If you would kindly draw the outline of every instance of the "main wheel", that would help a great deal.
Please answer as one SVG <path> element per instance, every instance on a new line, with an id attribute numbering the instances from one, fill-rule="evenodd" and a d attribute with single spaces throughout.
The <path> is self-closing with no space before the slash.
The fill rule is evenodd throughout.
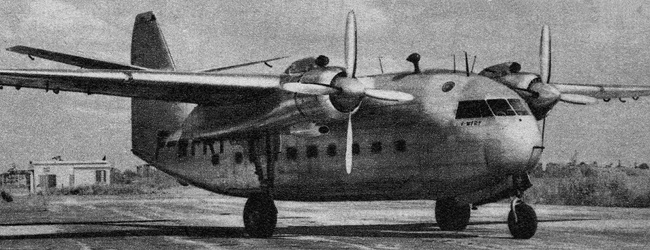
<path id="1" fill-rule="evenodd" d="M 458 206 L 453 199 L 444 199 L 436 201 L 435 212 L 435 216 L 437 223 L 441 230 L 448 231 L 459 231 L 464 230 L 467 226 L 469 222 L 471 212 L 471 208 L 469 204 L 463 205 Z"/>
<path id="2" fill-rule="evenodd" d="M 244 208 L 243 218 L 245 230 L 250 237 L 259 238 L 267 238 L 272 236 L 277 222 L 277 208 L 275 207 L 273 199 L 269 196 L 265 194 L 253 194 L 247 201 Z"/>
<path id="3" fill-rule="evenodd" d="M 524 203 L 520 203 L 515 206 L 515 208 L 517 219 L 515 223 L 515 212 L 511 210 L 508 216 L 508 227 L 510 232 L 514 238 L 519 239 L 528 239 L 532 237 L 536 232 L 538 223 L 536 213 L 532 207 Z"/>

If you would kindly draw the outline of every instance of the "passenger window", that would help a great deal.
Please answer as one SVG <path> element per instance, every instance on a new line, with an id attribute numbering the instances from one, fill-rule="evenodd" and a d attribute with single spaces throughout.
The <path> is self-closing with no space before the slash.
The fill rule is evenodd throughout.
<path id="1" fill-rule="evenodd" d="M 371 152 L 374 153 L 380 153 L 382 150 L 382 146 L 381 142 L 373 142 L 371 145 Z"/>
<path id="2" fill-rule="evenodd" d="M 525 105 L 523 104 L 522 100 L 518 99 L 508 99 L 508 101 L 511 105 L 518 115 L 530 115 L 530 114 L 526 109 Z"/>
<path id="3" fill-rule="evenodd" d="M 308 145 L 306 149 L 306 157 L 309 158 L 317 158 L 318 156 L 318 147 L 315 145 Z"/>
<path id="4" fill-rule="evenodd" d="M 394 142 L 394 146 L 396 151 L 401 152 L 402 152 L 406 151 L 406 141 L 404 140 L 398 140 Z"/>
<path id="5" fill-rule="evenodd" d="M 489 106 L 493 112 L 496 116 L 513 116 L 517 114 L 515 112 L 505 99 L 489 99 L 491 100 L 487 100 Z"/>
<path id="6" fill-rule="evenodd" d="M 287 147 L 286 150 L 286 156 L 287 160 L 293 160 L 293 161 L 297 160 L 298 156 L 298 152 L 297 148 L 293 147 Z"/>
<path id="7" fill-rule="evenodd" d="M 359 155 L 360 153 L 360 145 L 357 143 L 353 143 L 352 147 L 352 151 L 353 155 Z"/>
<path id="8" fill-rule="evenodd" d="M 458 107 L 456 115 L 456 119 L 477 118 L 485 117 L 489 117 L 493 116 L 493 115 L 485 100 L 471 100 L 469 101 L 460 101 Z"/>
<path id="9" fill-rule="evenodd" d="M 337 148 L 335 144 L 329 144 L 327 148 L 327 155 L 332 157 L 337 155 Z"/>
<path id="10" fill-rule="evenodd" d="M 240 152 L 236 152 L 235 155 L 235 163 L 237 164 L 241 164 L 243 161 L 243 154 Z"/>

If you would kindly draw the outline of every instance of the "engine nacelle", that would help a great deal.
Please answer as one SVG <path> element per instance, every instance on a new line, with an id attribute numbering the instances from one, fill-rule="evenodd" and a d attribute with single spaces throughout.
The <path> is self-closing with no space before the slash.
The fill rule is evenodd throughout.
<path id="1" fill-rule="evenodd" d="M 333 120 L 342 120 L 347 119 L 348 114 L 345 109 L 342 109 L 340 104 L 333 102 L 333 97 L 328 95 L 311 95 L 295 94 L 295 102 L 297 107 L 301 114 L 305 116 L 309 120 L 313 122 L 323 122 Z M 334 86 L 338 78 L 347 76 L 345 72 L 342 68 L 336 67 L 323 67 L 321 68 L 316 68 L 304 73 L 300 79 L 300 83 L 307 84 L 314 84 Z M 352 108 L 352 112 L 356 111 L 357 107 Z"/>

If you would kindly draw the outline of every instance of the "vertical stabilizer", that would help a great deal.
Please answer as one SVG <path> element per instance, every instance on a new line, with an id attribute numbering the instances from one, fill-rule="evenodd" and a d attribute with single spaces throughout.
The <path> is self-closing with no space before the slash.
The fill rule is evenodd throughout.
<path id="1" fill-rule="evenodd" d="M 174 70 L 175 66 L 162 33 L 156 21 L 155 15 L 151 11 L 139 14 L 136 17 L 132 36 L 131 53 L 131 64 L 134 65 L 155 69 Z"/>
<path id="2" fill-rule="evenodd" d="M 132 148 L 134 153 L 142 159 L 150 163 L 155 162 L 157 157 L 157 148 L 161 147 L 161 143 L 170 135 L 178 130 L 195 105 L 194 104 L 178 103 L 150 100 L 146 100 L 134 98 L 132 101 Z M 136 16 L 133 32 L 131 51 L 131 64 L 138 66 L 154 69 L 173 71 L 175 67 L 168 48 L 161 31 L 157 24 L 155 15 L 151 12 L 146 12 Z"/>

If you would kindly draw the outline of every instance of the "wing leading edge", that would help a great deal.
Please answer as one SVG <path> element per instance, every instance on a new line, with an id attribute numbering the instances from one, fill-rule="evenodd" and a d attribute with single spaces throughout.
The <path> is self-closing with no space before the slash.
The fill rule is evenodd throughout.
<path id="1" fill-rule="evenodd" d="M 590 96 L 599 99 L 622 98 L 627 98 L 631 97 L 636 98 L 642 96 L 650 96 L 650 86 L 636 85 L 602 85 L 563 83 L 552 83 L 552 85 L 563 94 L 572 94 Z"/>

